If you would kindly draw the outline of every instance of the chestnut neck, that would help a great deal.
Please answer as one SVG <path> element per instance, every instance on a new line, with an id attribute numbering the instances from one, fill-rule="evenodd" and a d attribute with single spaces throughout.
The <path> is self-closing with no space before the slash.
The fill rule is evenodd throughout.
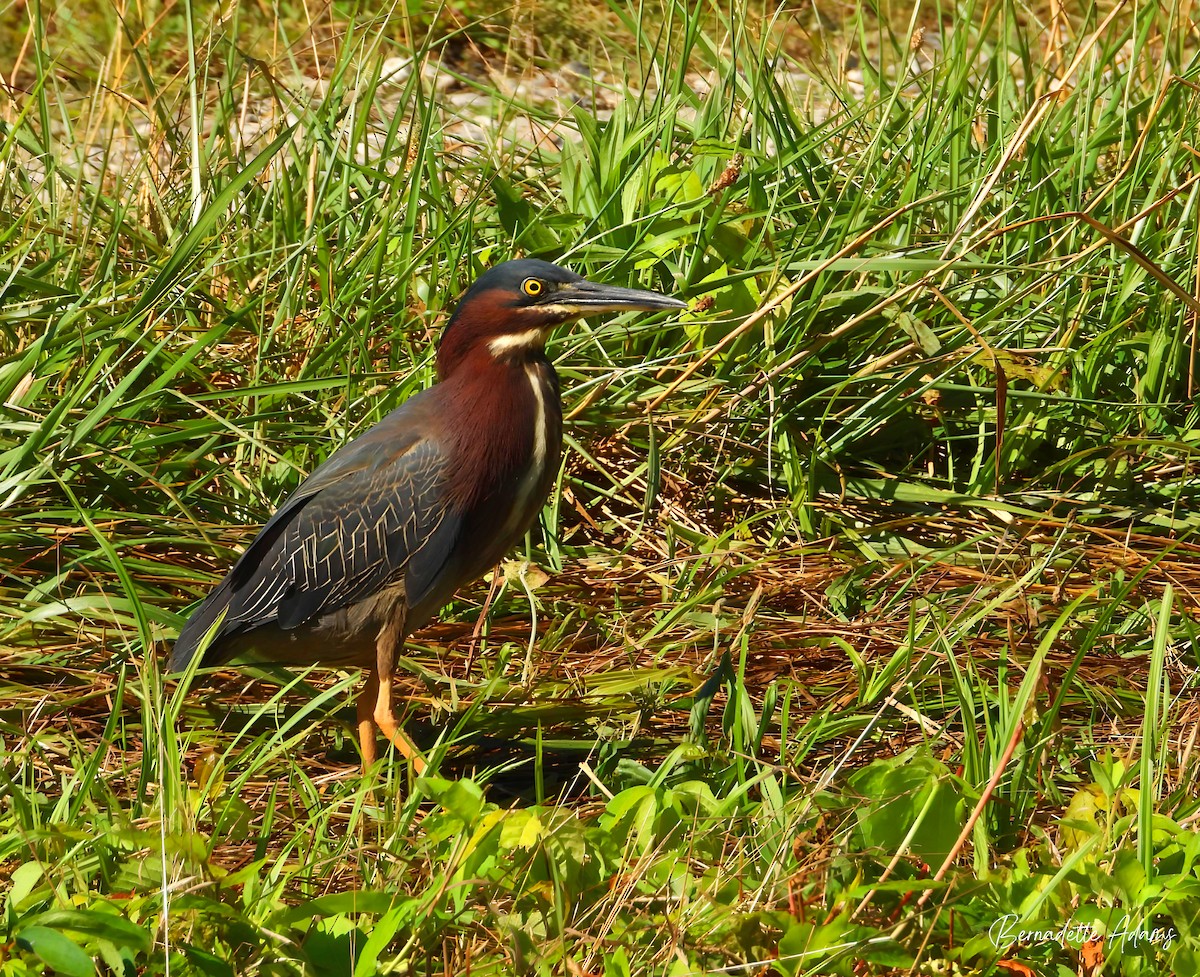
<path id="1" fill-rule="evenodd" d="M 445 436 L 450 443 L 455 465 L 462 477 L 455 479 L 452 493 L 460 506 L 472 506 L 495 492 L 525 471 L 533 454 L 537 426 L 544 423 L 540 412 L 549 411 L 555 431 L 561 424 L 561 407 L 556 374 L 543 349 L 533 348 L 495 355 L 484 341 L 474 345 L 445 365 L 451 370 L 442 381 L 447 407 Z M 439 372 L 444 368 L 439 350 Z"/>
<path id="2" fill-rule="evenodd" d="M 510 303 L 510 295 L 500 290 L 494 289 L 472 296 L 456 310 L 444 332 L 437 351 L 437 372 L 439 381 L 448 380 L 468 363 L 474 364 L 473 370 L 487 372 L 480 358 L 490 358 L 501 364 L 549 363 L 541 342 L 494 352 L 491 344 L 506 337 L 528 335 L 537 330 L 548 330 L 563 321 L 563 317 L 550 309 L 539 315 L 539 310 L 527 309 L 516 312 Z"/>

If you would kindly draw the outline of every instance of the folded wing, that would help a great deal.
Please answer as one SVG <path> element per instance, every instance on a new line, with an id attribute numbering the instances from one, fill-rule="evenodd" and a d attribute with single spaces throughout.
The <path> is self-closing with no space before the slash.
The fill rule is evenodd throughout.
<path id="1" fill-rule="evenodd" d="M 305 481 L 266 524 L 223 581 L 193 613 L 176 642 L 171 657 L 172 670 L 182 670 L 194 656 L 204 636 L 220 621 L 205 661 L 222 660 L 222 640 L 272 623 L 285 630 L 297 628 L 315 617 L 347 607 L 403 579 L 409 607 L 419 602 L 434 586 L 458 537 L 461 520 L 446 504 L 445 486 L 451 466 L 445 447 L 431 436 L 408 435 L 404 432 L 429 431 L 428 425 L 408 424 L 405 416 L 422 410 L 421 395 L 396 410 L 388 419 L 334 454 Z"/>

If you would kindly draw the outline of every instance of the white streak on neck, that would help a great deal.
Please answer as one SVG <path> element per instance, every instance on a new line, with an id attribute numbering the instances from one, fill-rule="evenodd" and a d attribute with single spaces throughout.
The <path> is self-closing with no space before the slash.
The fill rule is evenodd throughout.
<path id="1" fill-rule="evenodd" d="M 540 481 L 542 472 L 545 466 L 547 451 L 547 409 L 539 369 L 531 364 L 526 366 L 525 371 L 531 386 L 536 406 L 536 413 L 533 448 L 532 469 L 535 475 L 535 481 Z"/>
<path id="2" fill-rule="evenodd" d="M 521 476 L 516 492 L 512 514 L 507 521 L 502 535 L 506 536 L 515 531 L 534 495 L 538 491 L 544 477 L 548 447 L 547 441 L 548 437 L 547 406 L 538 367 L 529 363 L 524 369 L 534 397 L 535 409 L 532 451 L 528 466 Z"/>
<path id="3" fill-rule="evenodd" d="M 524 350 L 545 348 L 545 331 L 540 328 L 534 328 L 522 332 L 500 335 L 488 341 L 488 348 L 494 356 L 501 356 L 507 353 Z"/>

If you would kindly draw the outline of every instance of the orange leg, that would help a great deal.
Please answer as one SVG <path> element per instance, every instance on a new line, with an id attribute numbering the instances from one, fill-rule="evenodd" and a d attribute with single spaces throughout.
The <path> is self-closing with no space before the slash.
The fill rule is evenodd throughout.
<path id="1" fill-rule="evenodd" d="M 398 622 L 393 626 L 384 627 L 377 639 L 377 667 L 368 672 L 366 681 L 358 696 L 356 704 L 358 729 L 364 773 L 373 765 L 377 757 L 375 731 L 376 725 L 394 746 L 409 760 L 418 774 L 423 773 L 427 766 L 421 754 L 399 725 L 392 710 L 393 668 L 395 649 L 403 633 Z"/>
<path id="2" fill-rule="evenodd" d="M 396 748 L 410 761 L 418 774 L 423 773 L 427 766 L 421 754 L 399 725 L 392 710 L 391 694 L 392 686 L 392 674 L 372 676 L 378 687 L 378 692 L 373 717 L 376 724 L 392 744 Z"/>
<path id="3" fill-rule="evenodd" d="M 374 718 L 374 711 L 379 692 L 378 677 L 374 671 L 370 671 L 356 701 L 357 721 L 357 728 L 362 757 L 363 774 L 374 764 L 377 757 L 377 748 Z"/>

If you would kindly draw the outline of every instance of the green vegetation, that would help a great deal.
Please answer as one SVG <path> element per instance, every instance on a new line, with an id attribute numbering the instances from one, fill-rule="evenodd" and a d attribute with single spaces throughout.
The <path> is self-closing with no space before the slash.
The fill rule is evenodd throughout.
<path id="1" fill-rule="evenodd" d="M 1008 0 L 911 11 L 848 9 L 837 26 L 764 7 L 745 20 L 679 1 L 642 16 L 616 0 L 605 6 L 521 3 L 494 20 L 477 4 L 389 15 L 340 3 L 320 15 L 260 5 L 0 6 L 0 795 L 0 974 L 657 974 L 1183 974 L 1200 972 L 1200 824 L 1196 640 L 1200 585 L 1195 338 L 1200 317 L 1200 42 L 1186 6 L 1035 10 Z M 431 344 L 456 296 L 483 267 L 516 254 L 555 259 L 602 280 L 675 292 L 694 304 L 682 319 L 582 323 L 556 340 L 570 439 L 560 485 L 521 559 L 479 621 L 488 581 L 469 590 L 412 643 L 401 686 L 432 774 L 417 781 L 397 758 L 360 778 L 346 704 L 358 675 L 259 668 L 197 676 L 190 691 L 162 678 L 164 655 L 190 604 L 210 587 L 277 502 L 326 455 L 432 379 Z M 546 57 L 592 56 L 594 69 L 545 77 Z"/>

